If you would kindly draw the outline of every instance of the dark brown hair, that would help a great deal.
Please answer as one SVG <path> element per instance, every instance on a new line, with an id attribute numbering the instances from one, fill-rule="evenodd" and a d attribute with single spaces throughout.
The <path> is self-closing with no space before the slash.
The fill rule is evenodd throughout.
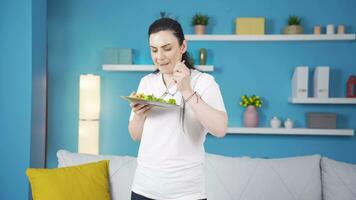
<path id="1" fill-rule="evenodd" d="M 179 22 L 173 19 L 166 17 L 162 17 L 151 24 L 148 31 L 148 36 L 149 36 L 154 33 L 156 33 L 160 31 L 172 31 L 176 38 L 177 38 L 179 45 L 182 45 L 185 39 L 184 35 L 183 30 Z M 190 69 L 195 69 L 194 64 L 187 51 L 182 55 L 182 59 L 181 61 L 185 60 L 185 65 Z M 154 71 L 158 73 L 158 70 Z"/>

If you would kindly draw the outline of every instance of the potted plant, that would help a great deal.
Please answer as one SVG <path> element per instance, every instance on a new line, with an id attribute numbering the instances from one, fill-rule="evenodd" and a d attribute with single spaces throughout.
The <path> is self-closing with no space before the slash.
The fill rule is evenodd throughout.
<path id="1" fill-rule="evenodd" d="M 198 34 L 205 34 L 205 31 L 206 27 L 209 23 L 209 17 L 206 15 L 202 15 L 204 14 L 197 13 L 197 14 L 193 16 L 192 23 L 193 27 L 194 25 L 195 33 Z"/>
<path id="2" fill-rule="evenodd" d="M 299 17 L 294 15 L 290 15 L 288 19 L 288 26 L 285 27 L 283 31 L 284 34 L 303 34 L 303 26 L 302 28 L 301 23 L 302 19 Z"/>
<path id="3" fill-rule="evenodd" d="M 257 127 L 258 125 L 259 119 L 257 109 L 258 108 L 262 107 L 263 102 L 259 96 L 254 95 L 250 96 L 245 95 L 241 96 L 240 106 L 245 107 L 246 109 L 246 111 L 244 113 L 244 117 L 243 122 L 245 127 Z"/>

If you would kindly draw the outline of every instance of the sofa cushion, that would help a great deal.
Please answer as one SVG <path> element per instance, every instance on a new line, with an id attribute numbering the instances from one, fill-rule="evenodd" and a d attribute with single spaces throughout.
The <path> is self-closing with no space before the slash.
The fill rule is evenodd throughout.
<path id="1" fill-rule="evenodd" d="M 243 157 L 228 157 L 210 154 L 206 154 L 206 180 L 208 199 L 212 200 L 215 199 L 234 200 L 245 199 L 251 200 L 272 199 L 283 200 L 316 200 L 321 199 L 320 157 L 320 155 L 305 156 L 275 159 L 266 159 Z"/>
<path id="2" fill-rule="evenodd" d="M 323 194 L 323 198 L 326 200 L 349 200 L 356 199 L 356 165 L 333 160 L 326 157 L 323 157 L 321 161 L 322 176 Z"/>
<path id="3" fill-rule="evenodd" d="M 108 171 L 108 160 L 75 166 L 52 169 L 35 169 L 31 168 L 26 170 L 26 173 L 30 180 L 32 192 L 32 196 L 34 200 L 48 199 L 53 200 L 73 199 L 80 200 L 95 200 L 99 199 L 104 200 L 110 200 L 110 195 Z"/>
<path id="4" fill-rule="evenodd" d="M 131 187 L 135 170 L 137 165 L 135 157 L 123 156 L 114 156 L 94 155 L 86 154 L 74 153 L 64 150 L 59 150 L 57 153 L 58 163 L 58 167 L 72 166 L 75 165 L 103 160 L 109 160 L 109 173 L 111 196 L 113 200 L 127 200 L 131 199 Z"/>

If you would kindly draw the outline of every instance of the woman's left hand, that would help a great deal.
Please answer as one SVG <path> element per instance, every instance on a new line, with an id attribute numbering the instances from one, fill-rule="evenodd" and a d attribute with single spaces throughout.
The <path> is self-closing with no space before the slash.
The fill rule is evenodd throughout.
<path id="1" fill-rule="evenodd" d="M 190 69 L 184 64 L 185 62 L 185 60 L 181 61 L 183 62 L 178 62 L 175 66 L 173 72 L 173 79 L 177 85 L 177 90 L 181 92 L 182 94 L 182 92 L 191 90 L 190 79 Z"/>

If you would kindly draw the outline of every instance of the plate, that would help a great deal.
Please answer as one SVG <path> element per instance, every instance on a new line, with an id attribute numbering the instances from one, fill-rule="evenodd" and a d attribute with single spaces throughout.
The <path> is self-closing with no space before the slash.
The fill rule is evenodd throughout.
<path id="1" fill-rule="evenodd" d="M 134 103 L 138 103 L 142 104 L 151 105 L 164 108 L 179 108 L 180 106 L 175 104 L 171 104 L 159 102 L 145 100 L 141 99 L 128 96 L 120 96 L 124 99 L 129 101 L 130 102 Z"/>

